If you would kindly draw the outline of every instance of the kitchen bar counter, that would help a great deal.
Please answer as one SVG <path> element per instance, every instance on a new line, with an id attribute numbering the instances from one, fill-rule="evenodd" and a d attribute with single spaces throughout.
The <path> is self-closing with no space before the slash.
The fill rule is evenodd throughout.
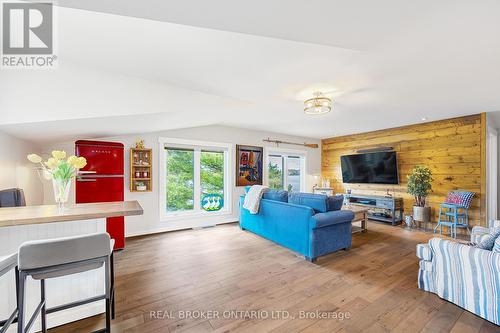
<path id="1" fill-rule="evenodd" d="M 6 255 L 16 252 L 22 243 L 28 241 L 81 235 L 102 232 L 106 232 L 106 218 L 111 217 L 137 215 L 143 215 L 143 209 L 137 201 L 126 201 L 67 205 L 61 215 L 56 205 L 31 206 L 10 208 L 0 208 L 0 256 Z M 55 306 L 96 296 L 104 292 L 104 271 L 102 267 L 95 270 L 47 280 L 46 288 L 48 307 Z M 105 308 L 104 301 L 99 301 L 48 315 L 48 324 L 49 328 L 103 313 Z M 0 319 L 7 318 L 16 305 L 13 271 L 0 278 L 0 293 L 2 301 L 0 303 Z M 39 281 L 29 279 L 27 285 L 27 303 L 28 313 L 32 313 L 39 301 Z M 34 325 L 34 331 L 40 331 L 40 322 L 38 317 Z M 133 224 L 134 218 L 126 218 L 126 224 L 129 219 Z"/>
<path id="2" fill-rule="evenodd" d="M 69 221 L 86 220 L 120 216 L 143 215 L 143 209 L 137 201 L 126 201 L 124 202 L 115 202 L 93 203 L 66 205 L 62 213 L 59 213 L 57 205 L 49 205 L 31 206 L 7 208 L 0 208 L 0 227 L 27 225 Z"/>

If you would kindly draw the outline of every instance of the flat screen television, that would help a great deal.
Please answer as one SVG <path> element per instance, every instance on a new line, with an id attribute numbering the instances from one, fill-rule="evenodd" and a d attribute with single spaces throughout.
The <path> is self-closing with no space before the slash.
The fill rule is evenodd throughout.
<path id="1" fill-rule="evenodd" d="M 398 178 L 397 157 L 396 152 L 390 151 L 392 152 L 379 152 L 350 155 L 341 156 L 341 166 L 343 183 L 360 183 L 383 184 L 399 184 Z"/>

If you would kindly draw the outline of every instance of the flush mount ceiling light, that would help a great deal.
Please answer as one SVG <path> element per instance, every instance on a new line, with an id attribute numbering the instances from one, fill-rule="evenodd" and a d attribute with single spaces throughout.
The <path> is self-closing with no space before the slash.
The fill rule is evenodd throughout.
<path id="1" fill-rule="evenodd" d="M 331 111 L 332 107 L 332 101 L 330 98 L 323 96 L 323 94 L 319 92 L 315 92 L 313 98 L 309 99 L 304 102 L 304 112 L 307 114 L 314 115 L 325 114 Z"/>

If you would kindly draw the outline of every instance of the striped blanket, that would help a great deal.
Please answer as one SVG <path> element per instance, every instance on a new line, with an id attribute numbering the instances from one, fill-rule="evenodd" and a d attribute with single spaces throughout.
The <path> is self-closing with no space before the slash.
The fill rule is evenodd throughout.
<path id="1" fill-rule="evenodd" d="M 453 303 L 495 324 L 500 325 L 500 253 L 493 252 L 462 244 L 438 238 L 433 238 L 426 244 L 417 244 L 417 256 L 421 259 L 418 280 L 419 288 L 436 294 L 440 297 Z"/>

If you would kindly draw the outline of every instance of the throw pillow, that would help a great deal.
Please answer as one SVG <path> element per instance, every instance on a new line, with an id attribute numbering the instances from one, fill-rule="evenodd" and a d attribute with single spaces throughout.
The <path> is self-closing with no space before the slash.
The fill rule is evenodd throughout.
<path id="1" fill-rule="evenodd" d="M 284 202 L 288 202 L 288 191 L 282 190 L 270 190 L 265 193 L 264 193 L 262 198 L 265 199 L 276 201 Z"/>
<path id="2" fill-rule="evenodd" d="M 500 253 L 500 237 L 496 237 L 498 238 L 495 241 L 494 246 L 492 251 L 495 252 Z"/>
<path id="3" fill-rule="evenodd" d="M 483 235 L 478 243 L 477 247 L 482 249 L 489 250 L 491 251 L 493 248 L 496 240 L 500 235 L 500 227 L 496 228 L 492 228 L 489 234 Z"/>
<path id="4" fill-rule="evenodd" d="M 452 204 L 458 204 L 460 201 L 460 197 L 454 192 L 449 192 L 445 200 L 445 203 Z"/>
<path id="5" fill-rule="evenodd" d="M 334 196 L 329 196 L 327 199 L 327 210 L 330 211 L 336 211 L 341 209 L 343 204 L 344 198 L 344 196 L 342 195 L 336 195 Z"/>

